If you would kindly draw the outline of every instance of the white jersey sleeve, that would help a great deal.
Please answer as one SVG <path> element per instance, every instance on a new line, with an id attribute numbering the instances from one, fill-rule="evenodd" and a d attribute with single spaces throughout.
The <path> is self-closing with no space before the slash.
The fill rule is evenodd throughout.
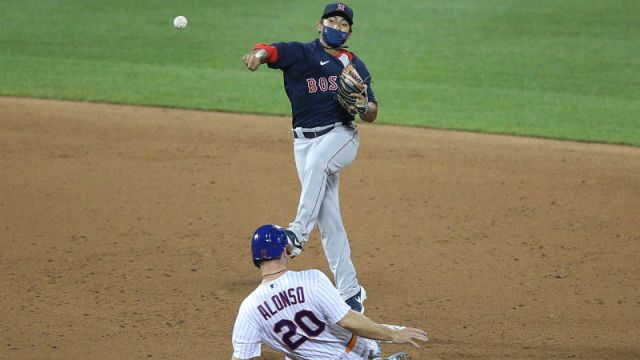
<path id="1" fill-rule="evenodd" d="M 234 326 L 232 338 L 233 348 L 233 357 L 240 359 L 250 359 L 261 355 L 261 342 L 259 330 L 259 326 L 253 323 L 253 320 L 250 315 L 247 301 L 245 300 L 240 307 Z"/>
<path id="2" fill-rule="evenodd" d="M 317 284 L 316 293 L 313 299 L 317 308 L 321 310 L 325 318 L 330 323 L 334 324 L 341 320 L 348 312 L 350 308 L 340 296 L 338 291 L 325 274 L 318 270 L 314 270 L 317 275 Z"/>

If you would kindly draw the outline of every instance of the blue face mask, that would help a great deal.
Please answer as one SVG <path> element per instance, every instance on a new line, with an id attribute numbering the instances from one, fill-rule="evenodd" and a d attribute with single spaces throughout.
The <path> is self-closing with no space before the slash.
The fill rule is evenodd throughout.
<path id="1" fill-rule="evenodd" d="M 329 27 L 323 26 L 322 37 L 327 44 L 333 48 L 338 48 L 342 46 L 346 41 L 348 37 L 349 33 L 337 30 L 333 28 Z"/>

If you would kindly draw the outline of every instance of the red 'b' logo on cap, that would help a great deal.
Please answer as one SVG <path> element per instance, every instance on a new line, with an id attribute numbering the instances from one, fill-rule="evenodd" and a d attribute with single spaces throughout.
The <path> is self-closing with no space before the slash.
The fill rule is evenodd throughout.
<path id="1" fill-rule="evenodd" d="M 341 11 L 345 11 L 345 5 L 343 4 L 337 4 L 337 10 Z"/>

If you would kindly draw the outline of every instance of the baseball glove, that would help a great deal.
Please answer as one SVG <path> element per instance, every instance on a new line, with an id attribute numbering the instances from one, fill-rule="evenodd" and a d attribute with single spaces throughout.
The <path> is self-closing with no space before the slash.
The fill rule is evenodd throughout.
<path id="1" fill-rule="evenodd" d="M 353 66 L 352 64 L 348 64 L 343 70 L 341 74 L 337 92 L 335 96 L 340 105 L 352 115 L 363 114 L 366 112 L 368 107 L 367 86 L 362 78 Z"/>

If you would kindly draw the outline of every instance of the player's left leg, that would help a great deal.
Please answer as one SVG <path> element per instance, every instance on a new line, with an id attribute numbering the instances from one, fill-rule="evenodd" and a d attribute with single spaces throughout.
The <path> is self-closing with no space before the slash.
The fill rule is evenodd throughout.
<path id="1" fill-rule="evenodd" d="M 346 300 L 356 295 L 360 290 L 360 286 L 357 279 L 356 271 L 351 258 L 351 253 L 350 246 L 346 231 L 341 217 L 339 201 L 339 173 L 335 173 L 328 177 L 325 193 L 318 217 L 318 227 L 320 231 L 322 244 L 330 269 L 333 273 L 337 288 L 342 298 Z"/>

